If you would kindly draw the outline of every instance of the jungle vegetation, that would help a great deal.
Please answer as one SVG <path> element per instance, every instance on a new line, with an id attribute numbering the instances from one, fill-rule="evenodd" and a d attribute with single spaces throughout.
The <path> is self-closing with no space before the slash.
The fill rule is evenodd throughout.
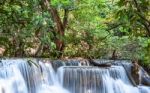
<path id="1" fill-rule="evenodd" d="M 60 58 L 71 58 L 75 57 L 94 58 L 111 58 L 114 52 L 118 59 L 131 59 L 135 57 L 141 60 L 143 65 L 150 66 L 150 0 L 0 0 L 0 57 L 37 57 Z"/>

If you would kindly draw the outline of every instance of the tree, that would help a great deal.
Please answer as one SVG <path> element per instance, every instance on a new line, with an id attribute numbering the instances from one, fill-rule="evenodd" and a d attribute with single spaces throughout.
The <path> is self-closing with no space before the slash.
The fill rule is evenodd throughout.
<path id="1" fill-rule="evenodd" d="M 58 58 L 67 56 L 72 57 L 76 57 L 76 56 L 88 58 L 88 57 L 97 58 L 109 58 L 112 54 L 115 49 L 119 55 L 119 58 L 132 58 L 132 55 L 135 55 L 139 58 L 143 58 L 147 65 L 148 64 L 150 49 L 149 29 L 150 19 L 149 14 L 149 10 L 150 0 L 88 0 L 19 0 L 1 0 L 0 3 L 0 50 L 2 50 L 3 56 L 12 56 L 19 57 L 17 56 L 32 57 L 49 57 Z"/>
<path id="2" fill-rule="evenodd" d="M 148 0 L 120 0 L 116 2 L 119 8 L 117 13 L 116 11 L 116 17 L 118 18 L 118 22 L 122 24 L 118 26 L 122 26 L 125 30 L 126 28 L 126 32 L 133 33 L 139 36 L 139 35 L 142 36 L 148 36 L 149 38 L 150 34 L 150 25 L 149 12 L 150 14 L 149 9 L 150 1 Z"/>
<path id="3" fill-rule="evenodd" d="M 63 36 L 64 38 L 64 35 L 67 23 L 68 23 L 68 18 L 69 10 L 70 9 L 66 8 L 63 9 L 64 13 L 63 21 L 61 21 L 61 18 L 59 14 L 57 9 L 53 7 L 51 3 L 52 3 L 51 0 L 42 0 L 41 3 L 42 1 L 42 6 L 46 8 L 48 10 L 52 17 L 53 22 L 56 24 L 55 27 L 55 32 L 53 32 L 55 35 L 54 39 L 56 46 L 57 51 L 60 52 L 58 55 L 59 58 L 62 54 L 62 50 L 63 51 L 65 44 L 64 46 L 64 42 L 62 38 Z"/>

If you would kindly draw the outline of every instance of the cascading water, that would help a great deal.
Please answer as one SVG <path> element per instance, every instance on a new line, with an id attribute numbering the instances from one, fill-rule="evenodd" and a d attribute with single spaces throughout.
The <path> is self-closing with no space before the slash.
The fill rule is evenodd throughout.
<path id="1" fill-rule="evenodd" d="M 45 60 L 40 59 L 42 60 L 31 59 L 28 61 L 29 59 L 6 59 L 1 61 L 0 64 L 0 93 L 150 93 L 150 87 L 141 86 L 137 87 L 133 86 L 127 75 L 125 70 L 123 66 L 117 65 L 119 66 L 106 67 L 102 68 L 89 66 L 89 62 L 84 62 L 80 63 L 79 61 L 72 60 L 65 62 L 59 61 L 61 60 L 52 62 L 47 59 Z"/>
<path id="2" fill-rule="evenodd" d="M 10 62 L 11 63 L 3 62 L 4 63 L 0 65 L 4 65 L 0 68 L 0 93 L 27 93 L 27 89 L 26 84 L 22 76 L 20 71 L 17 66 Z"/>
<path id="3" fill-rule="evenodd" d="M 29 63 L 26 59 L 15 59 L 13 60 L 2 60 L 0 70 L 0 93 L 61 93 L 70 93 L 62 87 L 58 81 L 57 76 L 57 75 L 54 71 L 52 67 L 50 62 L 43 63 L 46 61 L 40 62 L 42 61 L 31 60 L 33 61 Z M 33 63 L 36 62 L 38 63 Z"/>
<path id="4" fill-rule="evenodd" d="M 126 74 L 125 75 L 125 70 L 120 66 L 114 66 L 110 68 L 102 68 L 84 67 L 79 68 L 77 67 L 64 67 L 59 69 L 59 70 L 63 70 L 64 75 L 62 79 L 64 88 L 68 89 L 71 93 L 139 93 L 139 92 L 138 88 L 132 86 Z"/>

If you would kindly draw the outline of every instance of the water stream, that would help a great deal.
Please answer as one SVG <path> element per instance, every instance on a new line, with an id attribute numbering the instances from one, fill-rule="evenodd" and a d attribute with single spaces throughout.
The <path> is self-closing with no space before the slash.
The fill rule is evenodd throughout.
<path id="1" fill-rule="evenodd" d="M 90 66 L 87 62 L 81 64 L 80 62 L 74 60 L 68 61 L 70 62 L 65 62 L 58 60 L 54 62 L 52 62 L 49 60 L 43 60 L 31 59 L 31 61 L 27 61 L 30 59 L 2 59 L 0 63 L 0 93 L 150 93 L 150 87 L 142 86 L 133 86 L 127 75 L 127 74 L 123 66 L 117 65 L 113 65 L 112 67 L 108 67 L 102 68 Z"/>

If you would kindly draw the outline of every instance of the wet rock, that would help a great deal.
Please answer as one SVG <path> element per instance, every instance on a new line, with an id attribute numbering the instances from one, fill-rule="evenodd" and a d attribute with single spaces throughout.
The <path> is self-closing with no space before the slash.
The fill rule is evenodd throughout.
<path id="1" fill-rule="evenodd" d="M 91 59 L 89 59 L 90 64 L 94 66 L 103 67 L 111 67 L 112 64 L 111 63 L 112 61 L 105 62 L 101 62 Z"/>
<path id="2" fill-rule="evenodd" d="M 137 86 L 138 85 L 141 83 L 141 79 L 140 68 L 141 68 L 138 64 L 138 60 L 133 60 L 132 63 L 131 70 L 131 74 Z"/>
<path id="3" fill-rule="evenodd" d="M 150 78 L 146 77 L 142 77 L 142 85 L 150 86 Z"/>
<path id="4" fill-rule="evenodd" d="M 142 67 L 141 70 L 141 84 L 143 85 L 150 86 L 150 77 L 147 73 Z"/>

